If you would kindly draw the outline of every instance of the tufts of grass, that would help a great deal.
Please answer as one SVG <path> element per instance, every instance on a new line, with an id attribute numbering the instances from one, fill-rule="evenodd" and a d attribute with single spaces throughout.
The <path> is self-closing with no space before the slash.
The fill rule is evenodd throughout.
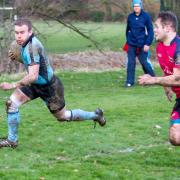
<path id="1" fill-rule="evenodd" d="M 142 87 L 138 85 L 132 88 L 124 88 L 125 69 L 119 72 L 83 73 L 60 72 L 56 74 L 64 82 L 66 103 L 68 109 L 81 108 L 89 111 L 93 111 L 98 107 L 103 108 L 108 125 L 102 128 L 98 126 L 94 130 L 92 121 L 61 123 L 57 122 L 54 117 L 50 114 L 45 105 L 40 99 L 35 100 L 21 107 L 21 122 L 19 130 L 19 145 L 16 149 L 0 148 L 0 175 L 1 179 L 59 179 L 85 179 L 89 180 L 94 179 L 180 179 L 179 164 L 180 158 L 180 151 L 178 147 L 171 146 L 168 142 L 168 120 L 171 109 L 173 105 L 167 101 L 161 87 L 154 86 L 148 87 Z M 11 92 L 0 91 L 0 112 L 1 116 L 0 127 L 0 136 L 6 135 L 7 130 L 6 117 L 4 106 L 5 99 L 9 96 Z M 141 70 L 137 67 L 137 75 L 143 74 Z M 13 81 L 10 77 L 6 76 L 8 81 Z M 162 127 L 160 129 L 156 128 L 156 124 Z M 156 69 L 157 75 L 160 69 Z"/>

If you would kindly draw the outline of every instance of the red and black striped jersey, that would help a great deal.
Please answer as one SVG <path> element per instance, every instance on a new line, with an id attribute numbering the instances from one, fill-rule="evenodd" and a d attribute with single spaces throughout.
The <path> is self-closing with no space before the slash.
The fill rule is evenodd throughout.
<path id="1" fill-rule="evenodd" d="M 160 66 L 163 71 L 165 76 L 168 76 L 173 74 L 173 69 L 176 68 L 180 68 L 180 37 L 178 36 L 176 36 L 172 41 L 169 46 L 164 45 L 162 42 L 160 42 L 157 44 L 156 51 L 157 56 Z M 180 87 L 175 86 L 173 87 L 172 88 L 173 92 L 175 93 L 177 98 L 180 98 Z"/>

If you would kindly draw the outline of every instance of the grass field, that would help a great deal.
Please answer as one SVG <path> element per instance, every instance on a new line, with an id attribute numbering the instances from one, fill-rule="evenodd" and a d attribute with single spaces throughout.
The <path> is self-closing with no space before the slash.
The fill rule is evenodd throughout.
<path id="1" fill-rule="evenodd" d="M 25 105 L 21 109 L 21 122 L 19 130 L 19 145 L 17 149 L 0 149 L 0 179 L 5 180 L 13 179 L 21 180 L 25 179 L 32 180 L 38 179 L 45 180 L 63 180 L 67 179 L 74 180 L 110 179 L 114 180 L 129 179 L 138 180 L 142 179 L 155 180 L 175 180 L 180 179 L 180 151 L 178 147 L 171 146 L 168 142 L 168 122 L 169 114 L 173 105 L 167 101 L 161 87 L 143 87 L 137 86 L 127 89 L 123 87 L 124 83 L 124 69 L 119 72 L 87 73 L 76 73 L 60 72 L 56 74 L 63 80 L 65 87 L 65 95 L 68 108 L 82 108 L 90 111 L 100 107 L 104 109 L 107 122 L 107 126 L 101 127 L 97 126 L 94 130 L 92 121 L 80 122 L 60 123 L 55 120 L 49 112 L 42 101 L 36 100 Z M 9 96 L 10 92 L 6 92 L 0 91 L 0 111 L 1 115 L 0 128 L 0 135 L 6 135 L 6 127 L 4 104 L 5 100 Z M 1 75 L 1 80 L 9 78 Z M 162 127 L 160 129 L 156 128 L 156 124 Z M 139 68 L 138 74 L 142 73 Z"/>
<path id="2" fill-rule="evenodd" d="M 69 29 L 62 26 L 62 25 L 52 21 L 47 23 L 47 24 L 39 21 L 38 22 L 34 22 L 34 27 L 41 33 L 40 35 L 41 39 L 44 43 L 48 51 L 52 53 L 60 53 L 73 52 L 78 51 L 91 50 L 95 49 L 95 48 L 92 43 L 75 32 Z M 125 41 L 125 24 L 123 23 L 95 23 L 89 22 L 87 23 L 76 23 L 73 25 L 77 27 L 84 33 L 89 36 L 97 42 L 98 42 L 100 48 L 105 49 L 118 51 Z"/>

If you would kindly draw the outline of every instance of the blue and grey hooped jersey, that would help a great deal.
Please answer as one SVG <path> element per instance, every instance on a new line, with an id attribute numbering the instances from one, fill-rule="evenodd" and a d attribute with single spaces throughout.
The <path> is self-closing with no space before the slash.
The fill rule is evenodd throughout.
<path id="1" fill-rule="evenodd" d="M 49 62 L 49 60 L 46 54 L 43 46 L 39 40 L 33 35 L 32 35 L 22 47 L 21 51 L 21 55 L 23 60 L 23 62 L 27 71 L 28 71 L 28 66 L 34 65 L 35 64 L 39 64 L 39 72 L 38 79 L 33 83 L 36 84 L 46 84 L 50 81 L 53 76 L 53 70 Z"/>

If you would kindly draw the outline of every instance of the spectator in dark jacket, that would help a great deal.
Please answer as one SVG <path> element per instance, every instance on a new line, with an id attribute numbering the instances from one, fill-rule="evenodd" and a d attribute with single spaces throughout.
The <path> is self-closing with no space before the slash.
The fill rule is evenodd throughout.
<path id="1" fill-rule="evenodd" d="M 134 85 L 135 77 L 136 56 L 137 56 L 142 66 L 144 71 L 146 74 L 150 74 L 151 76 L 155 76 L 154 72 L 151 65 L 147 60 L 147 59 L 149 48 L 152 43 L 154 37 L 152 21 L 150 15 L 142 9 L 142 1 L 140 0 L 132 0 L 132 5 L 134 12 L 130 13 L 127 20 L 126 37 L 127 42 L 128 46 L 128 57 L 127 70 L 126 87 L 130 87 Z"/>

